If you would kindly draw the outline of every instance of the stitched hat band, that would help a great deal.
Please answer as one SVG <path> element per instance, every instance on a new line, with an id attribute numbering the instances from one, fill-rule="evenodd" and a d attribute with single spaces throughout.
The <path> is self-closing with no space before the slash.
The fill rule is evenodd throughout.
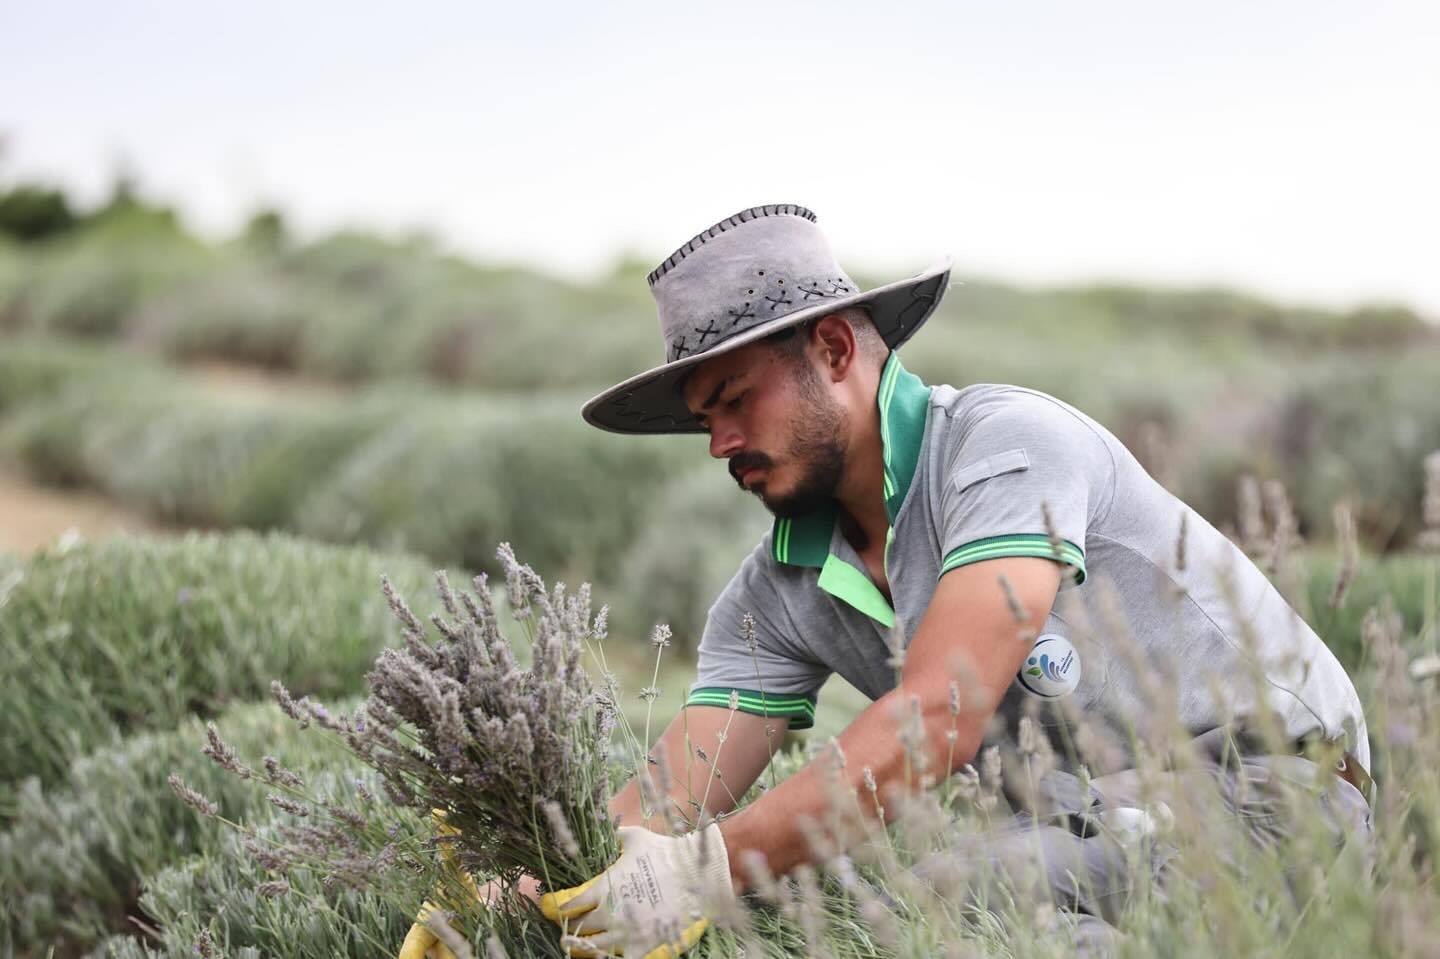
<path id="1" fill-rule="evenodd" d="M 948 285 L 948 262 L 908 279 L 863 292 L 838 264 L 811 211 L 792 203 L 751 207 L 713 225 L 684 244 L 649 274 L 648 281 L 657 305 L 665 351 L 664 364 L 629 379 L 588 401 L 582 411 L 586 420 L 599 428 L 622 433 L 704 432 L 684 404 L 677 386 L 698 363 L 814 317 L 852 307 L 866 307 L 878 332 L 892 349 L 910 337 L 933 311 Z"/>

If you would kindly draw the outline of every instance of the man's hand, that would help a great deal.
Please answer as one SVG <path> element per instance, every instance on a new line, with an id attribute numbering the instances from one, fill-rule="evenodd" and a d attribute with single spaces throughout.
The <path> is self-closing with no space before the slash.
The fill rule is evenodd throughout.
<path id="1" fill-rule="evenodd" d="M 622 827 L 617 831 L 623 853 L 615 863 L 602 874 L 577 887 L 549 893 L 540 899 L 543 915 L 561 925 L 564 934 L 584 938 L 584 944 L 561 939 L 570 955 L 625 954 L 651 959 L 672 959 L 690 949 L 704 934 L 710 921 L 707 915 L 712 904 L 734 896 L 727 851 L 718 825 L 713 823 L 701 831 L 678 837 L 663 836 L 640 827 Z"/>

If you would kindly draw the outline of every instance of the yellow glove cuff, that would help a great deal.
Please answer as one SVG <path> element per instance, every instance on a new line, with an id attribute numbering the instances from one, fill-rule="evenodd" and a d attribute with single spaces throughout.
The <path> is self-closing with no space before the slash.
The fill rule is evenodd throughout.
<path id="1" fill-rule="evenodd" d="M 586 907 L 582 909 L 567 910 L 565 905 L 592 887 L 604 875 L 603 873 L 578 886 L 549 893 L 542 896 L 539 903 L 543 915 L 554 923 L 583 914 L 593 907 Z"/>

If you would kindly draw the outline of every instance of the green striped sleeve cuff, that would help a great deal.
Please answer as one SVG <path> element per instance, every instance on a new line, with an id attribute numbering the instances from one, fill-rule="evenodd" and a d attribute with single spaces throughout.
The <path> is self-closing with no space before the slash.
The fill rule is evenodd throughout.
<path id="1" fill-rule="evenodd" d="M 1055 546 L 1045 534 L 1017 534 L 992 537 L 975 541 L 958 547 L 946 556 L 941 566 L 940 575 L 964 565 L 991 559 L 1013 557 L 1031 557 L 1051 559 L 1071 567 L 1075 570 L 1077 585 L 1085 580 L 1084 551 L 1078 546 L 1064 539 Z"/>
<path id="2" fill-rule="evenodd" d="M 686 706 L 703 705 L 730 709 L 732 693 L 735 694 L 736 707 L 739 711 L 762 716 L 780 716 L 790 718 L 789 728 L 794 730 L 811 728 L 814 724 L 816 701 L 815 696 L 788 695 L 722 687 L 701 687 L 691 691 L 686 702 Z"/>

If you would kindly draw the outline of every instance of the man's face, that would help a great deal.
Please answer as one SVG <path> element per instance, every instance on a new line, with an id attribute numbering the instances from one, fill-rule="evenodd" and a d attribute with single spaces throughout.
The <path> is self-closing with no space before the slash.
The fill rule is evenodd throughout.
<path id="1" fill-rule="evenodd" d="M 686 404 L 710 433 L 710 455 L 728 460 L 729 472 L 741 487 L 753 492 L 776 517 L 802 516 L 833 499 L 845 466 L 846 411 L 828 393 L 806 355 L 789 356 L 764 343 L 752 343 L 700 364 L 687 380 L 683 392 Z"/>

